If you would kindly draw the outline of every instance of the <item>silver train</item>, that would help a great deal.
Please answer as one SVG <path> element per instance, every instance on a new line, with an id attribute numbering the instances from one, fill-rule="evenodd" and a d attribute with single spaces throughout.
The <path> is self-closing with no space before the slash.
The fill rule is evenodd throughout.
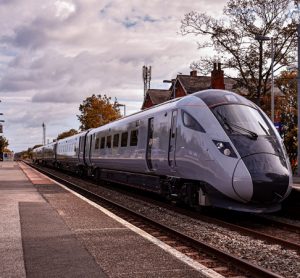
<path id="1" fill-rule="evenodd" d="M 281 202 L 290 194 L 292 187 L 292 172 L 283 142 L 272 123 L 260 108 L 250 101 L 232 92 L 221 90 L 206 90 L 186 96 L 180 99 L 176 99 L 107 124 L 35 149 L 33 158 L 35 162 L 71 170 L 83 175 L 91 175 L 97 180 L 106 180 L 128 185 L 161 194 L 171 199 L 182 201 L 193 207 L 210 206 L 250 212 L 271 212 L 281 209 Z"/>

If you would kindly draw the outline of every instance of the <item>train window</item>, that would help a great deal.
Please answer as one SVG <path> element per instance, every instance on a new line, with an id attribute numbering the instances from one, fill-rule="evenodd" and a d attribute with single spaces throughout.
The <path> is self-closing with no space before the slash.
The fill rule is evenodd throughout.
<path id="1" fill-rule="evenodd" d="M 96 138 L 95 145 L 95 149 L 99 149 L 100 145 L 100 138 Z"/>
<path id="2" fill-rule="evenodd" d="M 111 136 L 107 136 L 106 146 L 107 148 L 111 148 Z"/>
<path id="3" fill-rule="evenodd" d="M 102 137 L 101 139 L 100 148 L 103 149 L 105 148 L 105 137 Z"/>
<path id="4" fill-rule="evenodd" d="M 213 112 L 223 127 L 230 133 L 249 135 L 253 137 L 257 137 L 258 135 L 267 136 L 272 135 L 273 133 L 272 129 L 268 122 L 262 114 L 258 110 L 253 108 L 249 106 L 237 104 L 232 104 L 228 105 L 221 105 L 213 108 Z"/>
<path id="5" fill-rule="evenodd" d="M 138 140 L 138 130 L 133 130 L 131 131 L 130 142 L 130 146 L 137 146 Z"/>
<path id="6" fill-rule="evenodd" d="M 119 145 L 119 134 L 115 134 L 113 138 L 113 147 L 118 147 Z"/>
<path id="7" fill-rule="evenodd" d="M 182 111 L 182 118 L 184 126 L 191 129 L 202 132 L 206 132 L 205 131 L 202 126 L 198 123 L 196 119 L 194 119 L 191 115 L 184 111 Z"/>
<path id="8" fill-rule="evenodd" d="M 128 138 L 128 132 L 124 132 L 123 134 L 122 132 L 121 139 L 121 147 L 126 147 L 127 146 Z"/>

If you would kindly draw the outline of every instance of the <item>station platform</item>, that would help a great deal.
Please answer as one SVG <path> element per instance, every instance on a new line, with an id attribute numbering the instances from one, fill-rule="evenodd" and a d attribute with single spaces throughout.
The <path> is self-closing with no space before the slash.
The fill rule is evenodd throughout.
<path id="1" fill-rule="evenodd" d="M 158 240 L 152 239 L 150 235 L 144 233 L 127 222 L 119 219 L 111 213 L 51 180 L 21 162 L 0 162 L 0 248 L 1 258 L 0 269 L 1 277 L 221 277 L 221 276 L 179 253 L 171 248 L 165 248 Z"/>

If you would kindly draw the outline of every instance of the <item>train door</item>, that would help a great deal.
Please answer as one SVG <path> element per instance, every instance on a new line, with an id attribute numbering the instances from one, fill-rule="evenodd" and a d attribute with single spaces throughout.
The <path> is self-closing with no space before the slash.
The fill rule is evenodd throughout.
<path id="1" fill-rule="evenodd" d="M 85 154 L 84 156 L 85 150 L 85 141 L 86 135 L 82 135 L 84 136 L 80 136 L 79 141 L 78 156 L 78 161 L 81 163 L 85 164 Z"/>
<path id="2" fill-rule="evenodd" d="M 176 149 L 176 144 L 177 118 L 177 114 L 178 114 L 177 110 L 173 110 L 175 111 L 172 111 L 171 124 L 169 136 L 168 163 L 171 168 L 174 168 L 176 165 L 175 155 Z"/>
<path id="3" fill-rule="evenodd" d="M 149 118 L 148 121 L 148 128 L 147 141 L 146 158 L 147 166 L 150 171 L 154 170 L 153 169 L 151 153 L 152 153 L 153 138 L 154 124 L 154 118 Z"/>
<path id="4" fill-rule="evenodd" d="M 92 139 L 92 136 L 87 133 L 85 136 L 84 153 L 84 161 L 86 165 L 90 166 L 90 155 Z"/>

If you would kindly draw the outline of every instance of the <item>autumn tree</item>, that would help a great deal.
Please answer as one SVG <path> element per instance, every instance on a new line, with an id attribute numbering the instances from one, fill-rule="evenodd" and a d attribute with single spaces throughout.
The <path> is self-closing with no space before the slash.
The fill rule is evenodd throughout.
<path id="1" fill-rule="evenodd" d="M 57 140 L 65 138 L 73 135 L 78 134 L 78 131 L 74 129 L 71 129 L 68 131 L 63 132 L 58 135 Z"/>
<path id="2" fill-rule="evenodd" d="M 8 141 L 4 136 L 0 136 L 0 151 L 1 153 L 7 150 L 8 145 L 9 145 Z"/>
<path id="3" fill-rule="evenodd" d="M 94 94 L 90 97 L 86 98 L 83 102 L 79 107 L 81 114 L 77 116 L 81 124 L 80 127 L 81 130 L 86 130 L 90 128 L 95 128 L 104 125 L 121 117 L 120 111 L 119 110 L 118 103 L 116 99 L 112 104 L 111 98 L 106 95 L 94 95 Z"/>
<path id="4" fill-rule="evenodd" d="M 213 48 L 215 57 L 205 56 L 198 61 L 194 61 L 190 67 L 197 69 L 203 74 L 207 74 L 211 69 L 212 63 L 217 59 L 221 61 L 224 69 L 231 69 L 226 71 L 227 77 L 234 78 L 238 81 L 237 88 L 246 88 L 248 92 L 249 97 L 255 100 L 259 104 L 261 96 L 265 95 L 270 89 L 270 79 L 272 71 L 271 60 L 271 41 L 258 41 L 254 38 L 258 35 L 263 36 L 273 37 L 275 46 L 274 55 L 274 70 L 275 72 L 295 61 L 295 49 L 297 40 L 296 23 L 292 16 L 291 10 L 294 4 L 293 0 L 229 0 L 223 11 L 223 17 L 219 19 L 210 16 L 206 14 L 193 11 L 185 15 L 181 22 L 181 31 L 182 35 L 195 35 L 202 39 L 198 44 L 199 49 L 208 47 Z"/>
<path id="5" fill-rule="evenodd" d="M 297 157 L 297 117 L 297 72 L 295 71 L 293 72 L 283 71 L 276 81 L 276 85 L 280 89 L 284 96 L 279 98 L 279 101 L 276 101 L 276 114 L 279 114 L 281 121 L 281 134 L 283 138 L 290 160 L 292 163 L 293 168 L 295 168 Z"/>

